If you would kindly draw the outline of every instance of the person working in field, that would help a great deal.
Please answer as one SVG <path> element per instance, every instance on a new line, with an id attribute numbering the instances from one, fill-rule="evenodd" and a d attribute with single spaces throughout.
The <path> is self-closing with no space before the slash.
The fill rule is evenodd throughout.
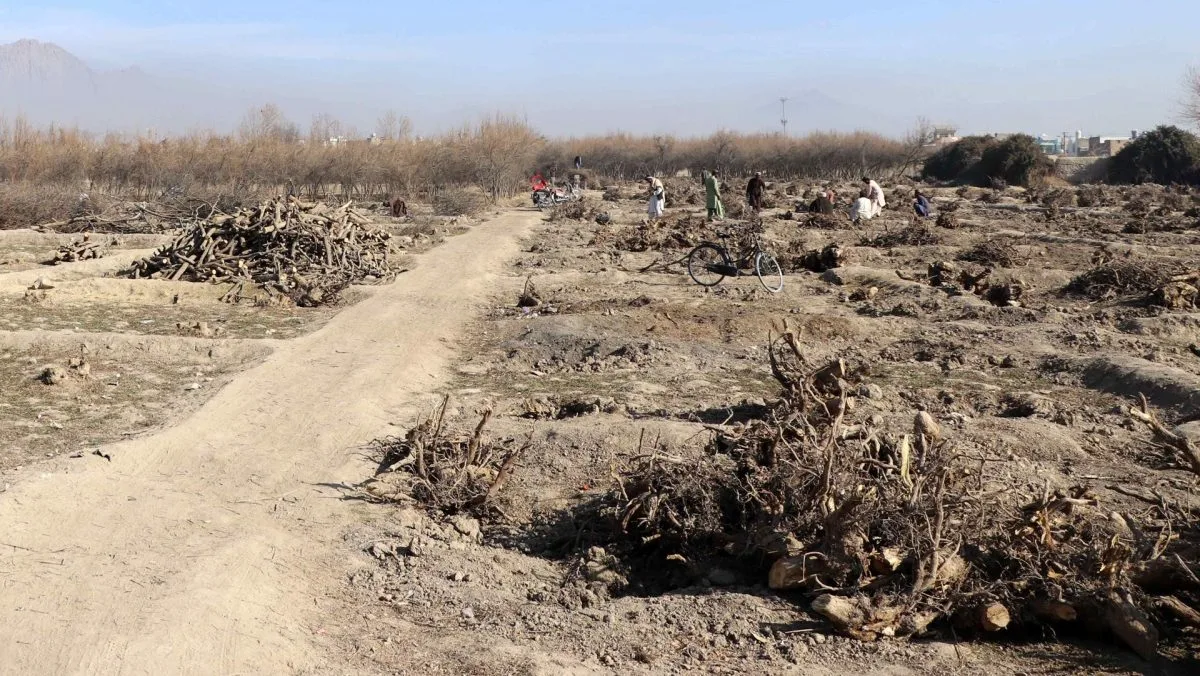
<path id="1" fill-rule="evenodd" d="M 886 206 L 886 199 L 882 187 L 875 181 L 868 177 L 864 176 L 862 180 L 866 186 L 867 196 L 871 203 L 871 218 L 880 215 L 882 211 Z"/>
<path id="2" fill-rule="evenodd" d="M 704 170 L 703 175 L 703 180 L 706 196 L 706 201 L 707 217 L 710 222 L 714 220 L 723 220 L 725 216 L 725 212 L 720 193 L 720 184 L 717 172 L 713 171 Z"/>
<path id="3" fill-rule="evenodd" d="M 766 185 L 761 172 L 756 172 L 747 184 L 746 193 L 746 198 L 749 205 L 755 212 L 760 211 L 763 207 L 765 199 Z"/>
<path id="4" fill-rule="evenodd" d="M 916 190 L 913 205 L 914 210 L 917 216 L 921 218 L 928 218 L 931 214 L 931 204 L 928 198 L 920 190 Z"/>
<path id="5" fill-rule="evenodd" d="M 815 200 L 809 204 L 808 209 L 810 213 L 817 213 L 825 215 L 831 215 L 834 211 L 834 204 L 829 191 L 822 191 Z"/>
<path id="6" fill-rule="evenodd" d="M 648 218 L 652 222 L 663 216 L 665 211 L 665 187 L 661 180 L 652 176 L 646 176 L 645 179 L 649 187 L 648 214 Z"/>
<path id="7" fill-rule="evenodd" d="M 857 224 L 863 221 L 869 220 L 875 217 L 875 205 L 869 196 L 871 191 L 865 187 L 860 193 L 859 197 L 855 200 L 851 207 L 850 216 L 852 222 Z"/>

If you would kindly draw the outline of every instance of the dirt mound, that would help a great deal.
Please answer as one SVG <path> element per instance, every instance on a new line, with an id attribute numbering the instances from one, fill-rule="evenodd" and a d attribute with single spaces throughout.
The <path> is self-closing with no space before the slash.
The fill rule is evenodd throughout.
<path id="1" fill-rule="evenodd" d="M 711 230 L 705 219 L 687 214 L 683 214 L 652 223 L 644 223 L 598 231 L 591 241 L 591 246 L 609 246 L 618 250 L 634 252 L 657 251 L 672 249 L 689 249 L 706 240 L 711 238 Z"/>

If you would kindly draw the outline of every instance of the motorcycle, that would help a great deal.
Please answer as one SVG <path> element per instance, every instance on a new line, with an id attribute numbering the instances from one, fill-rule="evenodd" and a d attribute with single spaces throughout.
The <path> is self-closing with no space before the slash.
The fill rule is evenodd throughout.
<path id="1" fill-rule="evenodd" d="M 555 207 L 559 205 L 578 200 L 582 198 L 582 192 L 579 188 L 572 186 L 566 189 L 559 189 L 552 186 L 548 186 L 544 188 L 532 191 L 532 197 L 533 205 L 540 210 Z"/>

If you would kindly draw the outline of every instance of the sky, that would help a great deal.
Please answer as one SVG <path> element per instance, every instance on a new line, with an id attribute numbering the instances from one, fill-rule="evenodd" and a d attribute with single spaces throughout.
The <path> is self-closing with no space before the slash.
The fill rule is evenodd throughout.
<path id="1" fill-rule="evenodd" d="M 1179 120 L 1184 70 L 1200 63 L 1200 41 L 1190 36 L 1200 21 L 1200 3 L 1195 0 L 911 0 L 906 3 L 861 0 L 849 2 L 691 0 L 552 2 L 349 0 L 64 1 L 0 0 L 0 44 L 27 37 L 55 43 L 101 70 L 137 66 L 154 77 L 186 85 L 208 102 L 227 101 L 199 124 L 230 125 L 230 106 L 277 101 L 302 128 L 317 112 L 328 112 L 365 132 L 389 108 L 413 119 L 418 134 L 443 131 L 497 112 L 522 116 L 548 135 L 577 135 L 618 131 L 696 135 L 719 130 L 778 131 L 782 97 L 787 97 L 790 131 L 865 128 L 899 136 L 920 116 L 970 132 L 1017 131 L 1054 134 L 1078 129 L 1097 134 L 1121 134 Z"/>

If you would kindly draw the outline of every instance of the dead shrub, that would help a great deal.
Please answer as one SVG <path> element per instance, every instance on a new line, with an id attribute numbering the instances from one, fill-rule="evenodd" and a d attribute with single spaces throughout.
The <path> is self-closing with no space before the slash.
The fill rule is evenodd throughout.
<path id="1" fill-rule="evenodd" d="M 10 184 L 0 183 L 0 230 L 24 228 L 60 221 L 65 221 L 75 216 L 85 213 L 90 207 L 87 201 L 81 200 L 79 191 L 52 185 L 34 185 L 26 183 Z"/>
<path id="2" fill-rule="evenodd" d="M 435 214 L 456 217 L 477 215 L 486 209 L 488 205 L 486 197 L 479 193 L 469 189 L 452 189 L 440 191 L 434 195 L 432 202 Z"/>
<path id="3" fill-rule="evenodd" d="M 959 260 L 972 262 L 991 267 L 1009 268 L 1023 266 L 1028 259 L 1021 255 L 1019 251 L 1015 246 L 999 240 L 993 239 L 978 244 L 960 255 Z"/>
<path id="4" fill-rule="evenodd" d="M 529 441 L 519 445 L 512 439 L 492 442 L 485 439 L 484 432 L 493 412 L 486 410 L 474 430 L 468 434 L 452 434 L 445 427 L 445 416 L 449 401 L 447 396 L 432 416 L 420 422 L 402 437 L 388 437 L 374 441 L 371 448 L 380 456 L 375 478 L 364 486 L 368 494 L 381 501 L 404 501 L 413 499 L 429 508 L 448 514 L 463 512 L 484 513 L 510 476 L 517 461 L 529 446 Z"/>
<path id="5" fill-rule="evenodd" d="M 1123 297 L 1144 295 L 1168 283 L 1172 275 L 1178 269 L 1171 269 L 1160 261 L 1153 261 L 1136 259 L 1107 260 L 1072 279 L 1065 289 L 1070 293 L 1084 296 L 1092 300 L 1109 300 Z"/>

